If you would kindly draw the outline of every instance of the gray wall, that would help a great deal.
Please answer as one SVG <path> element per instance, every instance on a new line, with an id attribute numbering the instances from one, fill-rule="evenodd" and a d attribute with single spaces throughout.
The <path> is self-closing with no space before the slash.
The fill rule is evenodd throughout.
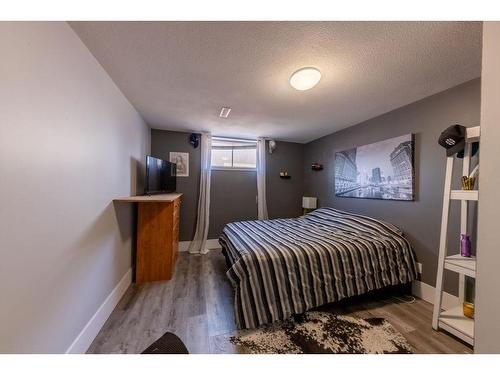
<path id="1" fill-rule="evenodd" d="M 423 264 L 422 281 L 430 285 L 435 285 L 445 169 L 445 150 L 436 143 L 440 133 L 447 126 L 458 123 L 467 126 L 475 126 L 479 124 L 480 112 L 480 80 L 476 79 L 471 81 L 346 129 L 316 140 L 306 145 L 304 157 L 305 169 L 305 195 L 318 196 L 320 206 L 329 206 L 348 211 L 367 215 L 393 223 L 402 229 L 414 248 L 419 262 Z M 409 133 L 415 133 L 415 161 L 416 201 L 410 202 L 347 198 L 334 197 L 334 155 L 336 151 L 379 141 Z M 459 202 L 452 202 L 450 246 L 458 245 L 459 217 Z M 445 290 L 456 293 L 456 275 L 446 274 Z M 310 165 L 315 162 L 323 163 L 326 168 L 322 171 L 312 171 Z M 461 163 L 456 163 L 455 176 L 460 176 Z"/>
<path id="2" fill-rule="evenodd" d="M 212 170 L 209 239 L 218 238 L 227 223 L 235 221 L 257 219 L 257 209 L 256 198 L 257 192 L 255 171 L 234 171 Z M 277 149 L 271 154 L 267 153 L 267 190 L 268 210 L 271 218 L 299 216 L 301 212 L 301 200 L 303 189 L 303 144 L 284 142 L 277 142 Z M 195 231 L 199 188 L 200 168 L 200 148 L 194 149 L 189 143 L 189 133 L 151 129 L 151 152 L 153 156 L 168 160 L 170 151 L 189 152 L 190 156 L 190 177 L 177 177 L 177 191 L 183 193 L 183 201 L 181 209 L 180 241 L 190 241 Z M 287 169 L 292 178 L 288 180 L 280 179 L 278 173 Z"/>
<path id="3" fill-rule="evenodd" d="M 0 353 L 64 353 L 114 288 L 131 267 L 133 213 L 130 205 L 112 205 L 113 198 L 136 194 L 137 164 L 148 153 L 150 144 L 149 128 L 68 25 L 63 22 L 0 22 L 0 49 L 3 53 L 0 68 L 0 311 Z"/>
<path id="4" fill-rule="evenodd" d="M 190 240 L 194 234 L 196 222 L 195 220 L 196 216 L 200 176 L 200 147 L 194 149 L 189 142 L 189 133 L 167 131 L 151 129 L 151 155 L 165 160 L 169 160 L 169 152 L 185 152 L 189 153 L 189 177 L 177 177 L 177 191 L 183 193 L 181 209 L 180 232 L 180 241 Z"/>
<path id="5" fill-rule="evenodd" d="M 482 75 L 483 79 L 481 111 L 481 160 L 478 223 L 478 246 L 475 330 L 475 353 L 500 353 L 500 321 L 499 317 L 500 305 L 500 295 L 498 291 L 500 283 L 500 252 L 498 239 L 500 204 L 498 192 L 500 184 L 499 162 L 500 116 L 499 98 L 500 94 L 500 31 L 500 22 L 485 22 L 483 26 L 483 44 Z"/>
<path id="6" fill-rule="evenodd" d="M 253 220 L 257 218 L 257 209 L 256 198 L 257 194 L 256 175 L 256 171 L 237 171 L 213 170 L 212 173 L 209 236 L 210 239 L 218 238 L 222 232 L 224 226 L 229 222 L 245 220 Z"/>
<path id="7" fill-rule="evenodd" d="M 302 212 L 302 199 L 304 188 L 304 171 L 303 169 L 304 145 L 302 144 L 287 142 L 277 142 L 277 149 L 271 154 L 267 154 L 266 164 L 267 170 L 266 178 L 267 188 L 267 201 L 269 218 L 283 218 L 300 216 Z M 289 179 L 281 179 L 278 174 L 282 171 L 287 171 L 291 178 Z"/>

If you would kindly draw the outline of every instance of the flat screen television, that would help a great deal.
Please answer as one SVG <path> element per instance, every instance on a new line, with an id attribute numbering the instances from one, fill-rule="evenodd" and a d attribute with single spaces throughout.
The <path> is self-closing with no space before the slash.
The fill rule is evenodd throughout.
<path id="1" fill-rule="evenodd" d="M 176 164 L 168 161 L 150 156 L 146 156 L 146 179 L 145 194 L 148 195 L 176 192 Z"/>

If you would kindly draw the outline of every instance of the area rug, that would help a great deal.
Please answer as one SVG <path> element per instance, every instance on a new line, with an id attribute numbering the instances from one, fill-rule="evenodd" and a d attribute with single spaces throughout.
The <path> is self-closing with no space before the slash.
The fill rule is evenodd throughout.
<path id="1" fill-rule="evenodd" d="M 343 315 L 338 315 L 327 312 L 312 311 L 301 314 L 280 322 L 260 328 L 240 331 L 237 335 L 230 338 L 232 343 L 243 348 L 247 352 L 254 354 L 314 354 L 358 354 L 395 353 L 408 354 L 412 353 L 412 349 L 404 337 L 397 331 L 384 318 L 377 318 L 359 319 Z"/>

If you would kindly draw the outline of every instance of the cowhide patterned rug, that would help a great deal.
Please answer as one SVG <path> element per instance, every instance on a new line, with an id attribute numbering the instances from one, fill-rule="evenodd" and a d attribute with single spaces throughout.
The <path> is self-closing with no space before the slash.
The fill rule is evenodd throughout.
<path id="1" fill-rule="evenodd" d="M 243 348 L 245 352 L 256 354 L 298 354 L 302 353 L 333 354 L 398 353 L 412 354 L 412 349 L 404 337 L 391 326 L 385 319 L 377 318 L 359 319 L 343 315 L 338 315 L 327 312 L 311 311 L 262 328 L 240 331 L 237 335 L 230 338 L 232 343 Z"/>

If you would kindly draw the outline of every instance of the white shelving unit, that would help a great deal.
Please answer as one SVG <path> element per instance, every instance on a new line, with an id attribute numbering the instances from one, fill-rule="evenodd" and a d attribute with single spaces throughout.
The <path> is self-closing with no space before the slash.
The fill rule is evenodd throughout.
<path id="1" fill-rule="evenodd" d="M 463 190 L 451 190 L 450 197 L 450 199 L 455 200 L 476 201 L 478 200 L 478 190 L 469 190 L 471 191 Z"/>
<path id="2" fill-rule="evenodd" d="M 469 258 L 460 256 L 460 254 L 455 254 L 457 255 L 446 256 L 444 266 L 445 269 L 474 278 L 476 273 L 476 258 L 477 257 L 473 256 Z"/>
<path id="3" fill-rule="evenodd" d="M 468 225 L 468 202 L 473 201 L 478 201 L 479 197 L 479 190 L 452 190 L 451 186 L 453 167 L 455 157 L 450 155 L 447 159 L 441 227 L 438 266 L 436 285 L 436 291 L 432 325 L 435 330 L 442 329 L 470 344 L 474 346 L 474 320 L 463 316 L 463 304 L 465 296 L 465 276 L 475 278 L 476 274 L 476 257 L 462 257 L 460 253 L 452 255 L 448 255 L 447 233 L 449 216 L 450 204 L 451 200 L 461 200 L 461 233 L 467 233 Z M 459 305 L 449 310 L 442 310 L 443 280 L 445 269 L 459 274 Z M 480 137 L 480 127 L 467 128 L 466 146 L 464 152 L 462 175 L 469 175 L 470 171 L 471 145 L 474 142 L 478 142 Z"/>
<path id="4" fill-rule="evenodd" d="M 469 343 L 469 344 L 473 345 L 474 341 L 474 320 L 466 317 L 463 314 L 463 310 L 462 306 L 458 306 L 451 309 L 447 310 L 441 312 L 439 320 L 439 328 L 443 329 L 464 341 Z"/>

